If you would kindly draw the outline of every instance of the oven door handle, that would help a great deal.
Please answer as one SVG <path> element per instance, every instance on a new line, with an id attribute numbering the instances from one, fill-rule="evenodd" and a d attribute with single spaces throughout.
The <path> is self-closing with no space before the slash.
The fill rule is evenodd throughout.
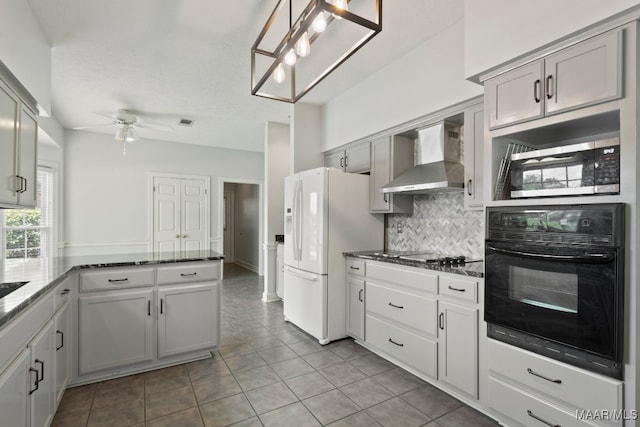
<path id="1" fill-rule="evenodd" d="M 614 254 L 608 253 L 592 253 L 581 255 L 563 255 L 541 254 L 526 252 L 503 249 L 497 248 L 488 244 L 486 248 L 494 252 L 523 257 L 542 259 L 546 260 L 569 261 L 578 261 L 601 262 L 607 262 L 614 259 Z"/>

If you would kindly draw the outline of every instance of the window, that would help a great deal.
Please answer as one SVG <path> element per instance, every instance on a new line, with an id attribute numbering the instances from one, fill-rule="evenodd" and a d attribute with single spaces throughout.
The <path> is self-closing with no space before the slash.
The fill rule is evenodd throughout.
<path id="1" fill-rule="evenodd" d="M 51 257 L 54 253 L 54 195 L 55 169 L 47 167 L 39 167 L 37 173 L 37 205 L 35 209 L 4 209 L 3 233 L 4 240 L 3 257 L 8 263 L 10 259 L 16 261 L 25 261 L 29 259 Z"/>

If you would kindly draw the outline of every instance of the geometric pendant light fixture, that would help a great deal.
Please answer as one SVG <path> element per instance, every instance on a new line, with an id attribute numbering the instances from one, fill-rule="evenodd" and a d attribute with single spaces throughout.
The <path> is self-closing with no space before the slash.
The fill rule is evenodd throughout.
<path id="1" fill-rule="evenodd" d="M 382 30 L 382 0 L 280 0 L 258 36 L 251 50 L 251 89 L 252 95 L 293 103 L 297 102 L 304 95 Z"/>

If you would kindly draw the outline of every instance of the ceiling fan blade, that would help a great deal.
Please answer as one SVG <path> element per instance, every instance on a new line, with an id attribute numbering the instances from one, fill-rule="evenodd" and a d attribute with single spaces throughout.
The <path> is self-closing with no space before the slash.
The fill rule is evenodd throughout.
<path id="1" fill-rule="evenodd" d="M 101 124 L 85 126 L 73 127 L 70 129 L 75 130 L 81 130 L 88 129 L 105 127 L 109 126 L 113 126 L 113 123 L 110 123 L 106 124 Z"/>
<path id="2" fill-rule="evenodd" d="M 142 122 L 139 121 L 134 124 L 134 126 L 145 129 L 144 128 L 153 130 L 162 131 L 172 132 L 174 129 L 170 126 L 156 123 Z"/>

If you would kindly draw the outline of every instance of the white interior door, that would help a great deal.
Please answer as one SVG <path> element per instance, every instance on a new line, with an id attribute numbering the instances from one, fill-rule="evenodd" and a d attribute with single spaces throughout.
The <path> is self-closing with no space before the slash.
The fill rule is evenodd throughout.
<path id="1" fill-rule="evenodd" d="M 203 180 L 183 179 L 181 181 L 181 248 L 182 251 L 203 250 L 207 248 L 206 221 L 207 201 L 206 188 L 206 184 Z"/>
<path id="2" fill-rule="evenodd" d="M 207 191 L 208 186 L 205 178 L 184 178 L 165 176 L 153 176 L 153 249 L 155 253 L 175 253 L 181 251 L 193 251 L 205 250 L 209 247 L 208 242 L 209 202 Z"/>
<path id="3" fill-rule="evenodd" d="M 172 178 L 154 177 L 154 200 L 153 205 L 154 219 L 153 217 L 154 228 L 153 245 L 154 253 L 175 253 L 180 250 L 181 223 L 180 216 L 180 195 L 181 191 L 180 184 L 180 180 Z"/>

